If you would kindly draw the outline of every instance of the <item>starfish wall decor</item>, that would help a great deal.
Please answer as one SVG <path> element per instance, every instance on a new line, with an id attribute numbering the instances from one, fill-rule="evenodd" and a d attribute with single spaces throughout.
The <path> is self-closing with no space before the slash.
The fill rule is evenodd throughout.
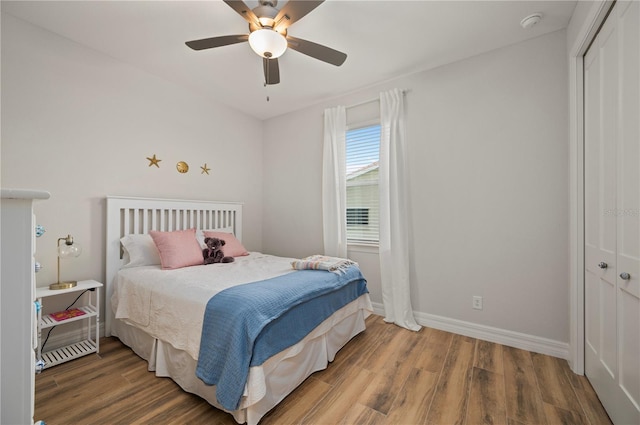
<path id="1" fill-rule="evenodd" d="M 162 160 L 157 158 L 155 153 L 152 157 L 147 157 L 146 159 L 150 161 L 149 166 L 150 168 L 153 164 L 154 165 L 158 168 L 159 168 L 159 162 Z"/>

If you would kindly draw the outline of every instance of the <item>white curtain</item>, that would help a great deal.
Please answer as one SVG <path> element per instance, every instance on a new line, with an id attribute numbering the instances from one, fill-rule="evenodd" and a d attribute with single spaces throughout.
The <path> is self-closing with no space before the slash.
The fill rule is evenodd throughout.
<path id="1" fill-rule="evenodd" d="M 416 323 L 411 305 L 409 253 L 409 234 L 407 212 L 408 203 L 406 185 L 406 150 L 404 92 L 398 89 L 380 93 L 381 133 L 379 171 L 380 208 L 379 249 L 382 292 L 385 315 L 384 320 L 414 331 L 422 328 Z"/>
<path id="2" fill-rule="evenodd" d="M 324 111 L 324 139 L 323 162 L 323 183 L 322 187 L 323 205 L 323 224 L 324 246 L 325 255 L 347 258 L 346 212 L 346 111 L 344 106 L 338 106 L 333 108 L 329 108 Z"/>

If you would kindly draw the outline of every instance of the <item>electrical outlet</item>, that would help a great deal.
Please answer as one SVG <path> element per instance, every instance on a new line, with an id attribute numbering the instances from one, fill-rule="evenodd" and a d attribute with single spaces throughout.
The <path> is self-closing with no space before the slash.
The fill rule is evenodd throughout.
<path id="1" fill-rule="evenodd" d="M 472 301 L 472 305 L 473 309 L 482 310 L 483 308 L 483 298 L 480 296 L 473 296 Z"/>

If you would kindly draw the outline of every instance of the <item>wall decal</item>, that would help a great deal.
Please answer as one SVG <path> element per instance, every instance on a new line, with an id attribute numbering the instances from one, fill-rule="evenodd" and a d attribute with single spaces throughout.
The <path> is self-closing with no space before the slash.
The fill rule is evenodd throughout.
<path id="1" fill-rule="evenodd" d="M 150 168 L 153 164 L 154 165 L 158 168 L 159 168 L 159 164 L 158 163 L 162 160 L 156 158 L 156 154 L 154 154 L 152 158 L 148 157 L 146 159 L 150 161 L 149 166 Z"/>
<path id="2" fill-rule="evenodd" d="M 209 175 L 209 172 L 211 169 L 207 167 L 207 165 L 205 162 L 204 166 L 199 167 L 202 169 L 201 174 L 205 174 Z"/>
<path id="3" fill-rule="evenodd" d="M 181 161 L 176 164 L 176 167 L 179 173 L 187 173 L 189 169 L 189 167 L 187 163 L 183 161 Z"/>

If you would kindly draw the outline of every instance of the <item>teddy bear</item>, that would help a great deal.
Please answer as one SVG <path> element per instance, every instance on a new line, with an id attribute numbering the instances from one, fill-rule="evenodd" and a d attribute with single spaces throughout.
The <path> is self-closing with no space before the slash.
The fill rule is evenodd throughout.
<path id="1" fill-rule="evenodd" d="M 234 257 L 224 256 L 222 248 L 226 243 L 223 239 L 208 237 L 203 240 L 207 246 L 207 248 L 203 249 L 204 264 L 223 263 L 229 263 L 234 261 Z"/>

